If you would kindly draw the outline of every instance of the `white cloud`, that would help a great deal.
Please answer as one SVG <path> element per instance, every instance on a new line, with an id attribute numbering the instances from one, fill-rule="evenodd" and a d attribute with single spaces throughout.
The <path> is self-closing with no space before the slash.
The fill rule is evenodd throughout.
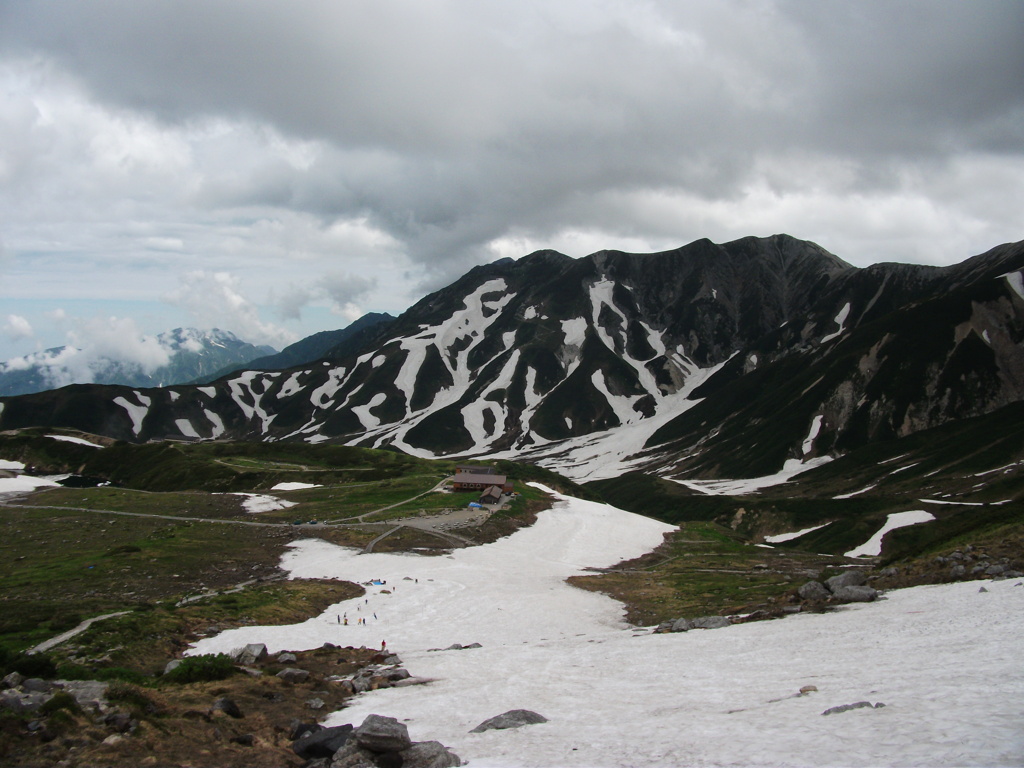
<path id="1" fill-rule="evenodd" d="M 73 326 L 67 333 L 68 345 L 52 350 L 39 351 L 7 360 L 3 367 L 7 370 L 23 370 L 35 366 L 40 368 L 43 376 L 51 387 L 59 387 L 74 383 L 89 383 L 95 381 L 98 373 L 114 365 L 126 370 L 149 374 L 170 362 L 172 351 L 166 347 L 154 336 L 141 333 L 132 319 L 114 317 L 70 318 L 62 312 L 62 321 Z"/>
<path id="2" fill-rule="evenodd" d="M 19 315 L 11 314 L 7 316 L 7 320 L 3 327 L 3 332 L 10 338 L 15 340 L 32 338 L 34 334 L 31 324 L 27 319 Z"/>
<path id="3" fill-rule="evenodd" d="M 298 339 L 294 333 L 261 320 L 256 306 L 240 293 L 240 279 L 228 272 L 209 272 L 198 270 L 181 275 L 179 288 L 165 296 L 165 300 L 184 308 L 194 320 L 196 325 L 203 328 L 219 328 L 230 330 L 239 337 L 251 343 L 267 344 L 280 348 Z"/>

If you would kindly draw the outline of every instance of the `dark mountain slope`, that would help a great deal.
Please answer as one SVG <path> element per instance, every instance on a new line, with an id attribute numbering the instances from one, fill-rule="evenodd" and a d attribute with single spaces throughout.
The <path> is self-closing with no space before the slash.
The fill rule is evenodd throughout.
<path id="1" fill-rule="evenodd" d="M 749 476 L 774 472 L 787 460 L 835 454 L 998 409 L 1024 395 L 1024 244 L 1009 244 L 945 269 L 891 263 L 856 269 L 814 244 L 779 235 L 717 245 L 704 240 L 664 253 L 641 255 L 607 251 L 577 260 L 548 250 L 475 268 L 451 285 L 424 298 L 391 324 L 370 328 L 355 346 L 335 347 L 323 360 L 280 371 L 251 371 L 230 375 L 208 385 L 147 390 L 100 388 L 1 400 L 0 429 L 34 425 L 75 426 L 126 440 L 219 438 L 342 442 L 433 455 L 523 454 L 581 479 L 609 453 L 629 457 L 622 446 L 648 446 L 633 465 L 657 472 L 701 476 Z"/>

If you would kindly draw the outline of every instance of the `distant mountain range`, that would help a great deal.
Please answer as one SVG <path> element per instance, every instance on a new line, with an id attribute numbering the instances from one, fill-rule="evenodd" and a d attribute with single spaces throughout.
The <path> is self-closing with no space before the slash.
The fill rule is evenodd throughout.
<path id="1" fill-rule="evenodd" d="M 748 477 L 777 471 L 788 461 L 802 464 L 997 411 L 1024 398 L 1024 243 L 1004 245 L 948 268 L 885 263 L 857 269 L 815 244 L 781 235 L 716 244 L 705 239 L 656 255 L 603 251 L 581 259 L 544 251 L 475 268 L 453 284 L 422 299 L 396 320 L 375 324 L 333 351 L 317 347 L 323 359 L 274 370 L 240 372 L 202 385 L 149 389 L 84 385 L 1 401 L 0 428 L 63 426 L 132 441 L 173 438 L 325 441 L 394 448 L 422 456 L 496 456 L 540 462 L 576 479 L 600 479 L 640 468 L 663 477 Z"/>
<path id="2" fill-rule="evenodd" d="M 375 334 L 380 332 L 396 318 L 387 313 L 367 313 L 343 329 L 319 332 L 285 347 L 281 352 L 237 362 L 224 367 L 211 375 L 197 377 L 189 383 L 207 383 L 240 370 L 279 370 L 302 365 L 325 358 L 343 358 L 350 354 L 351 348 L 357 349 Z"/>
<path id="3" fill-rule="evenodd" d="M 150 388 L 190 382 L 229 366 L 242 366 L 255 358 L 275 354 L 275 349 L 265 345 L 253 345 L 239 339 L 231 332 L 218 329 L 203 331 L 192 328 L 179 328 L 155 336 L 157 345 L 169 355 L 169 363 L 147 373 L 140 363 L 119 361 L 104 357 L 92 357 L 73 347 L 66 346 L 49 349 L 0 363 L 0 395 L 9 396 L 34 393 L 73 383 L 85 382 Z"/>

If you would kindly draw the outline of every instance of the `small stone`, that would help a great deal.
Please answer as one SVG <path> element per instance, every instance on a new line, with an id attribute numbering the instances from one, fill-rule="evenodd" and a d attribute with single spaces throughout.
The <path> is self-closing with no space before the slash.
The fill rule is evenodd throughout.
<path id="1" fill-rule="evenodd" d="M 285 652 L 278 655 L 276 659 L 277 663 L 295 663 L 297 660 L 295 653 Z"/>
<path id="2" fill-rule="evenodd" d="M 322 709 L 325 705 L 324 701 L 318 697 L 316 697 L 306 701 L 306 706 L 311 709 L 316 710 Z"/>
<path id="3" fill-rule="evenodd" d="M 799 691 L 801 695 L 805 695 L 811 692 L 817 692 L 818 690 L 816 686 L 812 685 L 806 685 L 801 687 Z"/>

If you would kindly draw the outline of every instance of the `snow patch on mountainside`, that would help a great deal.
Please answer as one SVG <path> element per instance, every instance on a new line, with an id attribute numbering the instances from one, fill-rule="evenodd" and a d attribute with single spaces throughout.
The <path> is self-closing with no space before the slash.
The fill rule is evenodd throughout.
<path id="1" fill-rule="evenodd" d="M 845 553 L 845 557 L 880 556 L 883 540 L 885 534 L 898 528 L 919 524 L 935 520 L 935 516 L 926 511 L 917 510 L 888 514 L 886 522 L 870 539 L 860 546 Z"/>
<path id="2" fill-rule="evenodd" d="M 770 536 L 766 536 L 764 540 L 769 543 L 781 543 L 797 539 L 806 534 L 825 527 L 831 522 L 819 525 L 792 532 Z"/>
<path id="3" fill-rule="evenodd" d="M 753 493 L 763 488 L 779 485 L 806 471 L 829 462 L 833 459 L 827 456 L 823 456 L 804 461 L 791 458 L 785 462 L 783 468 L 775 474 L 755 478 L 712 480 L 688 480 L 669 477 L 664 478 L 709 495 L 741 495 Z"/>
<path id="4" fill-rule="evenodd" d="M 188 419 L 176 419 L 174 422 L 183 436 L 199 439 L 201 437 L 192 424 Z"/>
<path id="5" fill-rule="evenodd" d="M 839 326 L 838 330 L 821 338 L 821 343 L 825 343 L 841 335 L 845 330 L 845 322 L 849 314 L 851 307 L 850 303 L 848 301 L 839 312 L 834 319 L 834 322 Z"/>
<path id="6" fill-rule="evenodd" d="M 133 391 L 139 403 L 132 403 L 124 397 L 119 396 L 113 399 L 113 402 L 126 410 L 132 422 L 133 433 L 138 436 L 142 428 L 143 421 L 148 413 L 152 400 L 147 396 L 143 395 L 137 391 Z"/>
<path id="7" fill-rule="evenodd" d="M 1024 300 L 1024 280 L 1021 271 L 1014 271 L 1002 275 L 1013 290 Z"/>
<path id="8" fill-rule="evenodd" d="M 211 437 L 214 439 L 218 438 L 225 433 L 225 426 L 220 416 L 216 413 L 207 409 L 203 409 L 203 413 L 213 425 L 213 429 Z"/>
<path id="9" fill-rule="evenodd" d="M 268 390 L 268 381 L 280 376 L 280 372 L 268 372 L 246 371 L 236 378 L 228 382 L 229 390 L 232 398 L 239 407 L 247 420 L 251 420 L 255 415 L 260 421 L 260 427 L 263 434 L 268 432 L 269 426 L 277 414 L 268 414 L 262 405 L 262 399 Z"/>
<path id="10" fill-rule="evenodd" d="M 59 435 L 47 435 L 47 437 L 55 440 L 87 446 L 93 448 L 102 448 L 103 446 L 94 443 L 81 438 L 71 436 Z"/>

